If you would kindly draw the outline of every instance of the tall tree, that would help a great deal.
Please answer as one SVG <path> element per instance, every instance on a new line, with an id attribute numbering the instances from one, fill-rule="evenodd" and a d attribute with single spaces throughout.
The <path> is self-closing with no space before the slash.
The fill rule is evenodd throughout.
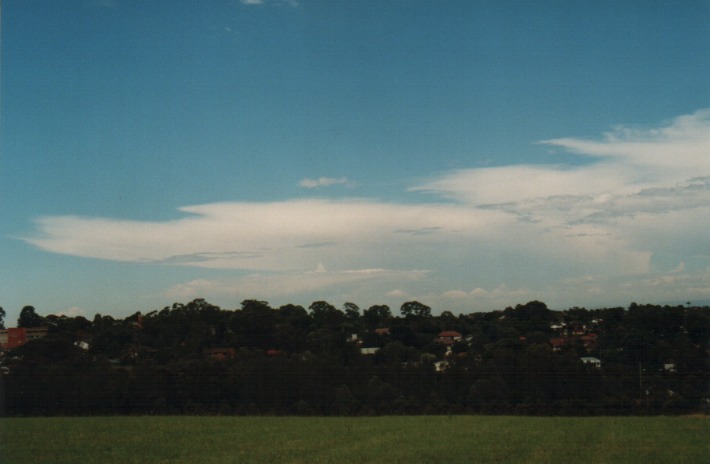
<path id="1" fill-rule="evenodd" d="M 362 317 L 366 324 L 370 328 L 377 328 L 377 327 L 387 323 L 392 316 L 390 309 L 387 305 L 374 305 L 364 311 Z"/>
<path id="2" fill-rule="evenodd" d="M 33 327 L 40 327 L 43 323 L 43 318 L 37 314 L 33 306 L 24 306 L 21 311 L 18 320 L 18 327 L 30 328 Z"/>
<path id="3" fill-rule="evenodd" d="M 247 312 L 252 311 L 269 311 L 272 309 L 266 301 L 263 301 L 251 299 L 252 300 L 244 300 L 241 304 L 242 310 Z"/>
<path id="4" fill-rule="evenodd" d="M 4 323 L 4 319 L 6 315 L 6 314 L 5 310 L 1 307 L 0 308 L 0 329 L 4 329 L 5 328 Z"/>
<path id="5" fill-rule="evenodd" d="M 358 305 L 354 303 L 350 302 L 346 302 L 343 306 L 344 312 L 348 319 L 357 320 L 360 316 L 360 309 Z"/>
<path id="6" fill-rule="evenodd" d="M 233 313 L 230 318 L 230 328 L 240 346 L 254 348 L 266 349 L 273 348 L 275 343 L 274 337 L 277 320 L 278 312 L 272 309 L 267 302 L 256 300 L 246 300 L 242 302 L 242 309 Z"/>
<path id="7" fill-rule="evenodd" d="M 410 301 L 402 304 L 400 312 L 405 318 L 413 316 L 422 317 L 431 317 L 431 308 L 424 304 L 417 301 Z"/>
<path id="8" fill-rule="evenodd" d="M 331 304 L 324 301 L 314 301 L 309 307 L 313 319 L 317 324 L 334 326 L 342 324 L 345 318 L 345 314 L 341 311 Z"/>

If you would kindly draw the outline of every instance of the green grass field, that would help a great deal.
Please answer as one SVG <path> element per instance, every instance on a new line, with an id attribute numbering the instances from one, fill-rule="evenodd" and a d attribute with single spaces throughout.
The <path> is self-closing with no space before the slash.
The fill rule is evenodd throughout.
<path id="1" fill-rule="evenodd" d="M 616 417 L 570 418 L 460 416 L 377 417 L 367 418 L 245 417 L 176 417 L 0 418 L 0 461 L 4 463 L 345 463 L 353 462 L 420 463 L 547 463 L 574 462 L 603 463 L 710 463 L 710 418 L 701 416 L 671 417 Z"/>

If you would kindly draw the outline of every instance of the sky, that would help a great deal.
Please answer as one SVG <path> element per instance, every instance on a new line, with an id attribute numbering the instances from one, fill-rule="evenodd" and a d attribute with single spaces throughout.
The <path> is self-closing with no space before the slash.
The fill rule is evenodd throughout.
<path id="1" fill-rule="evenodd" d="M 708 1 L 304 0 L 5 0 L 2 5 L 0 136 L 0 302 L 12 327 L 22 306 L 33 305 L 39 314 L 127 316 L 201 298 L 229 310 L 245 300 L 258 298 L 276 306 L 325 300 L 339 308 L 346 302 L 389 305 L 396 315 L 402 303 L 415 299 L 432 307 L 432 313 L 490 311 L 538 299 L 554 309 L 710 301 L 710 5 Z"/>

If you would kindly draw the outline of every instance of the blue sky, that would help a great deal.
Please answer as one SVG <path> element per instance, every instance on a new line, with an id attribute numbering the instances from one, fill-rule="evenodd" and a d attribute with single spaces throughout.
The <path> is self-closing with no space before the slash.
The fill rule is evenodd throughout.
<path id="1" fill-rule="evenodd" d="M 629 305 L 631 301 L 659 303 L 710 299 L 710 83 L 710 3 L 703 1 L 392 1 L 230 0 L 197 2 L 172 0 L 5 0 L 2 13 L 2 93 L 0 155 L 0 303 L 12 324 L 23 305 L 34 304 L 39 314 L 127 315 L 201 297 L 228 309 L 246 299 L 259 298 L 276 305 L 326 300 L 339 307 L 348 300 L 360 305 L 389 304 L 395 312 L 404 301 L 420 300 L 439 312 L 489 311 L 539 298 L 553 308 Z"/>

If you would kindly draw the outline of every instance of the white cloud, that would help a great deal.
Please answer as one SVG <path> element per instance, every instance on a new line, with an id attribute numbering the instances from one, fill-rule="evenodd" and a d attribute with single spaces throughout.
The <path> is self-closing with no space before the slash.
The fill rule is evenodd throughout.
<path id="1" fill-rule="evenodd" d="M 360 269 L 339 271 L 328 271 L 320 266 L 314 271 L 251 274 L 240 278 L 230 279 L 197 279 L 174 286 L 166 292 L 165 297 L 180 300 L 187 300 L 208 295 L 220 298 L 233 299 L 259 298 L 269 301 L 298 296 L 316 294 L 325 289 L 356 285 L 379 286 L 387 286 L 394 282 L 416 282 L 426 278 L 428 272 L 423 270 Z M 317 299 L 316 295 L 310 299 Z"/>
<path id="2" fill-rule="evenodd" d="M 581 165 L 522 165 L 466 169 L 447 173 L 410 188 L 412 193 L 428 192 L 443 198 L 439 203 L 395 203 L 370 199 L 216 203 L 181 207 L 185 217 L 171 221 L 132 221 L 98 217 L 50 216 L 37 219 L 35 232 L 23 239 L 45 251 L 89 258 L 259 272 L 236 281 L 194 280 L 171 289 L 173 296 L 233 292 L 263 297 L 299 292 L 354 288 L 376 295 L 435 300 L 443 304 L 476 305 L 511 304 L 516 299 L 556 299 L 631 295 L 618 282 L 628 282 L 628 289 L 652 293 L 663 285 L 651 285 L 654 275 L 653 257 L 661 255 L 674 264 L 706 259 L 710 266 L 710 243 L 707 232 L 710 209 L 710 111 L 701 111 L 674 119 L 660 129 L 617 129 L 600 140 L 556 139 L 541 142 L 587 156 L 588 162 Z M 701 296 L 708 278 L 691 274 L 686 266 L 671 274 L 674 283 Z M 349 183 L 346 177 L 301 180 L 301 187 L 312 188 Z M 399 269 L 427 269 L 430 279 L 414 280 L 412 272 Z M 576 287 L 564 283 L 576 278 L 583 279 Z"/>
<path id="3" fill-rule="evenodd" d="M 59 316 L 76 317 L 80 316 L 85 317 L 86 313 L 84 309 L 83 309 L 79 307 L 75 306 L 59 312 L 55 315 Z"/>
<path id="4" fill-rule="evenodd" d="M 311 189 L 321 187 L 327 187 L 335 185 L 353 185 L 346 177 L 335 178 L 325 177 L 321 177 L 316 179 L 307 178 L 303 179 L 299 182 L 299 186 L 302 187 Z"/>
<path id="5" fill-rule="evenodd" d="M 538 299 L 539 295 L 525 289 L 509 289 L 505 284 L 501 284 L 493 289 L 489 290 L 479 287 L 469 291 L 463 290 L 449 290 L 437 295 L 431 295 L 427 297 L 428 301 L 436 302 L 437 307 L 445 308 L 452 306 L 458 308 L 462 307 L 477 308 L 484 308 L 488 310 L 500 309 L 520 303 Z"/>
<path id="6" fill-rule="evenodd" d="M 668 273 L 641 275 L 643 276 L 627 276 L 623 278 L 610 278 L 606 276 L 588 276 L 566 279 L 567 288 L 560 297 L 569 305 L 571 300 L 575 300 L 573 304 L 591 306 L 603 304 L 611 305 L 636 301 L 640 303 L 679 303 L 690 301 L 704 300 L 710 297 L 710 274 L 707 270 L 696 272 L 689 272 L 679 269 L 674 269 Z"/>
<path id="7" fill-rule="evenodd" d="M 627 167 L 635 167 L 645 174 L 653 174 L 656 179 L 661 180 L 671 175 L 687 178 L 697 175 L 696 169 L 708 169 L 708 148 L 710 148 L 710 135 L 708 131 L 710 124 L 710 110 L 706 109 L 687 115 L 677 117 L 664 127 L 653 129 L 642 129 L 619 127 L 614 131 L 607 133 L 602 141 L 596 141 L 568 138 L 554 139 L 541 142 L 550 145 L 562 147 L 568 150 L 585 155 L 605 158 L 622 164 Z"/>
<path id="8" fill-rule="evenodd" d="M 390 291 L 385 294 L 387 297 L 396 298 L 402 300 L 410 299 L 408 297 L 408 293 L 400 289 L 395 289 Z"/>
<path id="9" fill-rule="evenodd" d="M 568 167 L 562 166 L 540 166 L 518 165 L 510 166 L 458 170 L 418 186 L 412 187 L 410 191 L 428 192 L 476 205 L 496 204 L 565 195 L 577 196 L 610 191 L 628 182 L 628 174 L 607 166 Z"/>
<path id="10" fill-rule="evenodd" d="M 641 130 L 618 128 L 601 141 L 558 139 L 542 142 L 590 156 L 590 163 L 579 166 L 510 166 L 456 171 L 418 186 L 412 190 L 433 192 L 475 207 L 501 211 L 516 217 L 521 225 L 541 234 L 534 238 L 545 248 L 545 239 L 554 238 L 560 248 L 579 253 L 588 248 L 615 263 L 610 254 L 636 255 L 637 264 L 626 271 L 642 272 L 644 262 L 651 254 L 667 249 L 691 253 L 706 253 L 708 241 L 705 237 L 710 201 L 710 139 L 710 111 L 699 111 L 693 114 L 676 118 L 666 128 Z"/>
<path id="11" fill-rule="evenodd" d="M 710 175 L 710 110 L 702 110 L 693 114 L 675 118 L 666 128 L 641 130 L 619 127 L 613 132 L 606 134 L 602 141 L 569 138 L 551 139 L 539 143 L 560 147 L 575 153 L 585 155 L 589 158 L 589 163 L 580 166 L 540 165 L 521 165 L 462 170 L 454 172 L 412 188 L 415 191 L 427 191 L 475 204 L 500 203 L 564 196 L 594 195 L 596 199 L 608 195 L 627 195 L 646 189 L 661 187 L 669 187 L 696 177 Z"/>
<path id="12" fill-rule="evenodd" d="M 395 249 L 425 241 L 429 243 L 443 243 L 462 239 L 473 233 L 481 238 L 493 235 L 496 224 L 505 215 L 496 211 L 478 211 L 455 205 L 403 205 L 364 200 L 342 201 L 316 200 L 297 200 L 271 203 L 225 203 L 183 207 L 181 211 L 192 214 L 182 219 L 165 222 L 136 221 L 68 216 L 44 217 L 37 220 L 38 232 L 25 240 L 47 251 L 71 255 L 120 261 L 151 262 L 217 268 L 268 270 L 287 270 L 313 268 L 320 263 L 328 267 L 352 268 L 338 263 L 362 263 L 363 267 L 376 267 L 386 249 Z M 404 234 L 397 232 L 408 228 L 437 230 L 433 235 Z"/>

